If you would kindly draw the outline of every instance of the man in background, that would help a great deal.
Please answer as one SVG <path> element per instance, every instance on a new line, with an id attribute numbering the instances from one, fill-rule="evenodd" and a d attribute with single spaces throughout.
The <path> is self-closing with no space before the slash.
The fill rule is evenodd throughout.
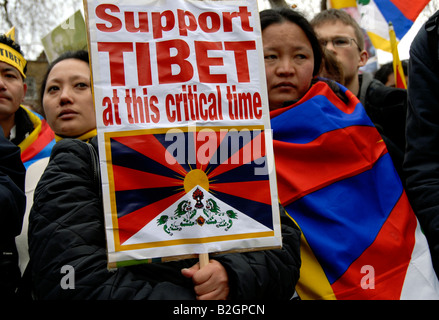
<path id="1" fill-rule="evenodd" d="M 20 147 L 22 160 L 26 168 L 35 161 L 41 158 L 50 156 L 50 152 L 55 141 L 53 132 L 41 115 L 35 113 L 21 105 L 26 93 L 27 87 L 25 81 L 26 63 L 19 45 L 14 40 L 13 32 L 4 35 L 0 35 L 0 123 L 4 136 L 11 142 Z"/>
<path id="2" fill-rule="evenodd" d="M 402 168 L 405 146 L 405 130 L 407 103 L 407 90 L 388 87 L 376 79 L 369 73 L 360 73 L 359 69 L 366 64 L 369 55 L 365 49 L 364 33 L 356 21 L 345 10 L 329 9 L 320 12 L 310 21 L 323 47 L 333 53 L 342 66 L 343 70 L 345 85 L 360 100 L 368 115 L 379 131 L 386 145 L 393 162 L 403 182 Z"/>

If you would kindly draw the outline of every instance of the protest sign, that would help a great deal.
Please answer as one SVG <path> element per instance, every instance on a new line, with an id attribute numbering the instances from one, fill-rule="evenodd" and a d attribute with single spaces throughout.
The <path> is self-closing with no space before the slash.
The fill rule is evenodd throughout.
<path id="1" fill-rule="evenodd" d="M 58 57 L 58 56 L 67 51 L 83 50 L 87 50 L 87 42 L 85 21 L 80 10 L 78 10 L 66 20 L 64 21 L 41 39 L 47 59 L 50 63 Z"/>
<path id="2" fill-rule="evenodd" d="M 88 33 L 96 114 L 109 263 L 110 267 L 180 258 L 209 253 L 277 248 L 281 246 L 278 198 L 275 176 L 259 17 L 257 1 L 200 1 L 178 0 L 106 1 L 84 0 Z"/>

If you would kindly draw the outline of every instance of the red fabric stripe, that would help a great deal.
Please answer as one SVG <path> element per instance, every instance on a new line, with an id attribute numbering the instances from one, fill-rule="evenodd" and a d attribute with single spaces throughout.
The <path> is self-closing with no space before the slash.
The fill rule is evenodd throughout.
<path id="1" fill-rule="evenodd" d="M 402 79 L 401 75 L 397 69 L 396 74 L 396 87 L 399 88 L 406 89 L 406 87 Z"/>
<path id="2" fill-rule="evenodd" d="M 310 143 L 304 144 L 296 144 L 274 140 L 274 151 L 280 202 L 285 206 L 297 199 L 337 181 L 357 174 L 371 168 L 376 161 L 387 152 L 384 142 L 375 127 L 361 126 L 355 126 L 332 131 L 322 135 Z M 376 147 L 371 149 L 371 145 Z"/>
<path id="3" fill-rule="evenodd" d="M 43 119 L 41 122 L 41 131 L 35 141 L 21 153 L 21 157 L 23 163 L 30 160 L 40 152 L 55 138 L 54 133 L 45 120 Z"/>
<path id="4" fill-rule="evenodd" d="M 396 299 L 400 299 L 401 292 L 409 263 L 411 258 L 415 243 L 415 230 L 417 225 L 415 216 L 408 201 L 406 194 L 403 192 L 401 197 L 381 229 L 372 245 L 364 251 L 364 252 L 332 286 L 337 299 L 381 299 L 385 300 Z M 374 274 L 374 289 L 371 288 L 367 289 L 367 285 L 370 285 L 369 278 Z M 365 266 L 370 269 L 361 270 Z M 366 289 L 362 288 L 362 281 Z M 352 286 L 352 284 L 358 284 L 358 286 Z M 373 274 L 369 271 L 373 269 Z"/>
<path id="5" fill-rule="evenodd" d="M 401 12 L 405 17 L 414 22 L 416 20 L 420 13 L 426 6 L 430 0 L 419 0 L 415 1 L 409 0 L 391 0 L 391 1 Z"/>
<path id="6" fill-rule="evenodd" d="M 317 95 L 322 95 L 326 97 L 332 104 L 345 113 L 350 114 L 354 111 L 356 106 L 359 102 L 355 95 L 348 90 L 347 89 L 346 94 L 349 99 L 348 105 L 341 101 L 333 91 L 326 83 L 322 82 L 318 82 L 312 86 L 310 90 L 306 93 L 304 97 L 294 104 L 283 108 L 277 109 L 271 112 L 270 113 L 270 118 L 273 118 L 294 107 L 303 104 L 304 102 L 313 98 Z"/>

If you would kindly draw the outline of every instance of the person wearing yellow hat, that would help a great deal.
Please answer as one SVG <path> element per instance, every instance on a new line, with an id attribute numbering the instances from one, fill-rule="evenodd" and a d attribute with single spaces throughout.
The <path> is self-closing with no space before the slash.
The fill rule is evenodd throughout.
<path id="1" fill-rule="evenodd" d="M 4 131 L 4 136 L 16 145 L 20 147 L 21 151 L 21 158 L 26 169 L 32 163 L 39 159 L 50 156 L 51 150 L 55 142 L 54 134 L 45 120 L 42 116 L 26 108 L 21 104 L 25 96 L 27 90 L 27 86 L 25 82 L 27 62 L 24 57 L 20 47 L 15 41 L 15 29 L 13 28 L 7 33 L 0 36 L 0 125 Z"/>
<path id="2" fill-rule="evenodd" d="M 20 231 L 25 208 L 26 200 L 24 193 L 25 170 L 21 158 L 21 149 L 7 138 L 16 136 L 15 114 L 20 107 L 20 103 L 24 97 L 27 88 L 24 82 L 26 63 L 17 45 L 10 39 L 11 35 L 1 35 L 0 40 L 0 162 L 0 215 L 1 226 L 0 231 L 0 298 L 9 300 L 17 297 L 16 293 L 20 283 L 20 273 L 18 265 L 18 254 L 14 239 Z"/>

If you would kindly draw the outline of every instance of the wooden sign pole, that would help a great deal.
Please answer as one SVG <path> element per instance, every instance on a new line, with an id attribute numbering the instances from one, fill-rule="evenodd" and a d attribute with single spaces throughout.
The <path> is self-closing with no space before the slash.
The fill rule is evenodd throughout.
<path id="1" fill-rule="evenodd" d="M 207 265 L 209 262 L 209 255 L 208 253 L 204 253 L 199 255 L 200 269 Z"/>

